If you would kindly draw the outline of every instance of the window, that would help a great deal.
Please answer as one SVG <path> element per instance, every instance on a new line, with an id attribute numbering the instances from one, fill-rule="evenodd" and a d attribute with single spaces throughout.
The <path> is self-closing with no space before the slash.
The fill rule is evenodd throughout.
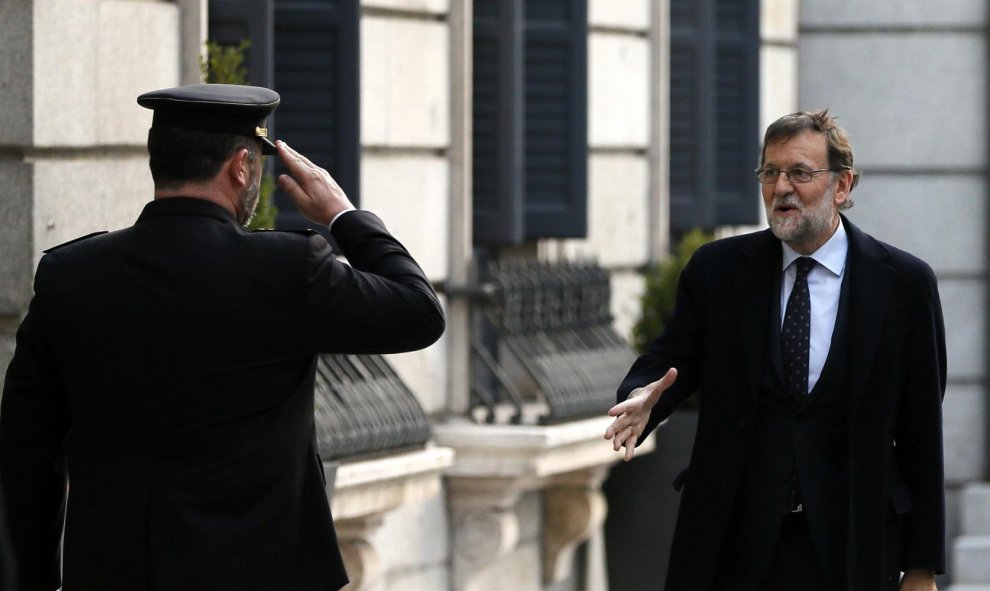
<path id="1" fill-rule="evenodd" d="M 481 245 L 506 245 L 541 238 L 584 237 L 587 231 L 587 0 L 476 0 L 474 4 L 473 153 L 474 243 Z"/>
<path id="2" fill-rule="evenodd" d="M 759 199 L 752 173 L 758 160 L 759 138 L 759 5 L 757 0 L 670 0 L 670 214 L 672 231 L 685 231 L 695 227 L 711 228 L 717 225 L 757 224 L 759 218 Z"/>
<path id="3" fill-rule="evenodd" d="M 359 81 L 358 60 L 359 0 L 210 0 L 210 39 L 225 45 L 235 45 L 247 37 L 251 42 L 247 55 L 250 84 L 271 87 L 280 93 L 282 101 L 269 125 L 273 137 L 284 139 L 318 165 L 329 170 L 356 205 L 359 199 Z M 285 229 L 307 228 L 313 225 L 301 216 L 286 195 L 277 190 L 274 197 L 278 210 L 277 227 Z M 274 163 L 275 175 L 284 172 L 280 163 Z"/>

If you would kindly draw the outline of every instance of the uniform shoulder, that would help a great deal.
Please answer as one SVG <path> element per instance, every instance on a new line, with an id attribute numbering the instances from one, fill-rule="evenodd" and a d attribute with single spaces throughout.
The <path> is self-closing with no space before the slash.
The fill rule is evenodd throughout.
<path id="1" fill-rule="evenodd" d="M 80 243 L 80 242 L 88 240 L 95 237 L 109 233 L 106 231 L 98 231 L 74 239 L 49 248 L 44 250 L 43 253 L 48 254 Z"/>
<path id="2" fill-rule="evenodd" d="M 319 233 L 312 229 L 256 229 L 250 231 L 251 234 L 264 235 L 277 235 L 281 234 L 305 236 L 306 237 L 312 236 Z"/>
<path id="3" fill-rule="evenodd" d="M 247 235 L 250 239 L 260 241 L 269 244 L 299 244 L 308 242 L 321 235 L 313 229 L 261 229 L 249 231 Z"/>

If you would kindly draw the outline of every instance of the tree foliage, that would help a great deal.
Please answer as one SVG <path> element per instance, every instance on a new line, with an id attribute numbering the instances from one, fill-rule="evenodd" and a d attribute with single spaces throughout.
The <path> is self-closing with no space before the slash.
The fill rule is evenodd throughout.
<path id="1" fill-rule="evenodd" d="M 645 272 L 645 287 L 641 299 L 641 316 L 632 329 L 633 345 L 639 353 L 645 352 L 654 339 L 662 333 L 671 317 L 676 299 L 677 287 L 681 272 L 697 249 L 704 244 L 712 240 L 713 236 L 696 228 L 683 237 L 673 254 L 658 264 L 652 266 Z"/>

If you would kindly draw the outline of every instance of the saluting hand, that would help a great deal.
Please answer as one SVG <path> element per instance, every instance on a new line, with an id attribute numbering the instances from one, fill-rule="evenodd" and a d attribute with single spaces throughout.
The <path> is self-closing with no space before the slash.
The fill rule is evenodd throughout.
<path id="1" fill-rule="evenodd" d="M 604 436 L 606 440 L 612 439 L 614 451 L 619 451 L 621 447 L 626 446 L 624 460 L 628 462 L 632 459 L 637 442 L 645 430 L 650 414 L 663 392 L 673 384 L 677 377 L 677 368 L 671 368 L 661 379 L 632 391 L 626 400 L 612 407 L 608 412 L 609 416 L 617 417 L 613 423 L 607 429 Z"/>
<path id="2" fill-rule="evenodd" d="M 317 224 L 328 225 L 336 215 L 348 209 L 354 208 L 345 193 L 328 171 L 314 164 L 310 160 L 279 140 L 276 145 L 278 155 L 288 170 L 288 174 L 280 175 L 278 179 L 279 187 L 290 196 L 302 215 Z"/>

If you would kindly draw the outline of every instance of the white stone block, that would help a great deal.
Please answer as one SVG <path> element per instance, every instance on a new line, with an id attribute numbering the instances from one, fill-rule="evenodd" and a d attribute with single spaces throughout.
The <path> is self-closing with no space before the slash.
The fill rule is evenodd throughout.
<path id="1" fill-rule="evenodd" d="M 436 590 L 440 591 L 450 589 L 449 572 L 445 565 L 440 565 L 411 571 L 390 572 L 385 574 L 385 590 L 390 591 L 423 591 Z M 420 535 L 429 535 L 436 531 L 432 529 L 425 532 L 420 532 Z"/>
<path id="2" fill-rule="evenodd" d="M 365 146 L 434 147 L 440 148 L 448 146 L 450 125 L 449 36 L 446 23 L 378 17 L 363 17 L 361 27 L 361 138 Z"/>
<path id="3" fill-rule="evenodd" d="M 817 34 L 802 34 L 800 45 L 800 106 L 806 109 L 829 107 L 849 131 L 860 168 L 894 167 L 921 168 L 946 167 L 957 169 L 962 167 L 983 168 L 987 159 L 985 82 L 987 67 L 983 37 L 969 34 L 922 34 L 846 35 L 839 33 Z"/>
<path id="4" fill-rule="evenodd" d="M 990 536 L 965 536 L 956 539 L 954 545 L 952 574 L 954 583 L 963 584 L 987 584 L 990 580 Z"/>
<path id="5" fill-rule="evenodd" d="M 986 20 L 986 3 L 969 0 L 941 0 L 934 2 L 923 0 L 879 0 L 867 2 L 860 0 L 816 0 L 801 2 L 801 26 L 867 26 L 874 27 L 891 26 L 895 27 L 912 26 L 931 28 L 950 26 L 973 26 Z"/>
<path id="6" fill-rule="evenodd" d="M 649 141 L 650 125 L 651 77 L 649 53 L 650 45 L 646 38 L 612 33 L 594 33 L 590 36 L 588 49 L 589 57 L 589 145 L 593 147 L 604 147 L 609 146 L 647 148 Z"/>
<path id="7" fill-rule="evenodd" d="M 760 51 L 760 122 L 759 137 L 753 141 L 757 147 L 762 140 L 763 131 L 774 121 L 784 115 L 798 111 L 798 58 L 796 49 L 785 47 L 764 45 Z M 754 154 L 753 159 L 754 167 L 760 154 Z"/>
<path id="8" fill-rule="evenodd" d="M 856 205 L 846 214 L 859 226 L 879 239 L 910 252 L 926 261 L 939 273 L 981 273 L 986 271 L 986 258 L 973 254 L 985 252 L 987 246 L 986 227 L 987 206 L 986 185 L 983 175 L 959 176 L 913 176 L 872 175 L 866 172 L 852 195 Z"/>
<path id="9" fill-rule="evenodd" d="M 599 154 L 591 154 L 589 165 L 588 233 L 587 239 L 564 241 L 566 255 L 573 259 L 595 259 L 605 267 L 625 265 L 638 266 L 648 259 L 649 218 L 646 214 L 649 188 L 649 163 L 645 156 L 629 154 Z"/>
<path id="10" fill-rule="evenodd" d="M 588 18 L 590 26 L 596 26 L 625 29 L 644 32 L 650 29 L 651 21 L 651 2 L 647 0 L 590 0 L 588 4 Z"/>
<path id="11" fill-rule="evenodd" d="M 35 263 L 33 253 L 32 212 L 33 208 L 32 197 L 34 190 L 31 165 L 20 160 L 10 159 L 0 159 L 0 176 L 3 180 L 3 189 L 0 193 L 0 218 L 4 223 L 4 229 L 0 237 L 0 316 L 18 317 L 26 311 L 32 292 L 32 280 Z"/>
<path id="12" fill-rule="evenodd" d="M 105 159 L 91 158 L 39 160 L 34 165 L 35 205 L 34 218 L 34 260 L 39 260 L 43 250 L 92 232 L 118 229 L 132 225 L 147 202 L 153 198 L 153 184 L 148 170 L 147 155 L 128 158 Z"/>
<path id="13" fill-rule="evenodd" d="M 179 16 L 177 6 L 172 3 L 107 0 L 96 2 L 88 0 L 39 0 L 35 5 L 34 96 L 35 144 L 45 146 L 85 146 L 109 143 L 143 143 L 151 120 L 150 112 L 136 105 L 136 97 L 144 91 L 179 84 Z"/>
<path id="14" fill-rule="evenodd" d="M 611 311 L 613 315 L 613 326 L 620 336 L 627 340 L 631 339 L 632 328 L 642 315 L 641 297 L 644 289 L 644 279 L 640 273 L 629 271 L 612 271 L 610 275 L 611 287 Z M 633 360 L 631 356 L 629 361 L 631 366 Z"/>
<path id="15" fill-rule="evenodd" d="M 483 568 L 474 579 L 475 584 L 470 591 L 543 591 L 541 557 L 541 546 L 535 542 L 526 544 L 522 544 L 499 561 Z"/>
<path id="16" fill-rule="evenodd" d="M 83 0 L 37 0 L 34 4 L 35 8 L 33 25 L 35 38 L 33 48 L 34 140 L 37 145 L 91 145 L 95 143 L 98 94 L 97 84 L 99 68 L 98 59 L 98 36 L 105 33 L 99 30 L 99 2 Z M 66 96 L 74 97 L 72 101 L 65 101 Z"/>
<path id="17" fill-rule="evenodd" d="M 975 385 L 949 385 L 943 403 L 943 423 L 944 463 L 945 477 L 948 482 L 965 482 L 978 479 L 985 475 L 987 458 L 985 452 L 987 446 L 985 417 L 987 416 L 986 403 L 986 391 L 984 387 Z M 987 516 L 990 521 L 990 492 L 988 492 Z M 964 517 L 962 521 L 965 527 L 970 517 Z M 979 533 L 979 530 L 967 530 L 968 533 Z M 990 535 L 989 526 L 984 534 Z"/>
<path id="18" fill-rule="evenodd" d="M 0 38 L 4 47 L 0 53 L 0 103 L 3 107 L 0 111 L 0 129 L 4 130 L 0 141 L 0 145 L 27 145 L 32 142 L 33 106 L 33 33 L 32 2 L 0 2 Z"/>
<path id="19" fill-rule="evenodd" d="M 449 346 L 445 335 L 438 342 L 423 350 L 406 353 L 389 355 L 386 358 L 407 387 L 411 390 L 420 404 L 428 415 L 440 413 L 446 409 L 447 401 L 446 393 L 447 361 L 446 351 Z"/>
<path id="20" fill-rule="evenodd" d="M 432 14 L 438 15 L 447 13 L 449 9 L 449 0 L 361 0 L 362 7 L 369 8 L 380 8 L 413 13 Z"/>
<path id="21" fill-rule="evenodd" d="M 983 536 L 990 536 L 990 484 L 984 483 L 974 483 L 965 487 L 962 492 L 961 506 L 961 515 L 962 533 L 966 535 Z"/>
<path id="22" fill-rule="evenodd" d="M 145 144 L 152 117 L 151 111 L 136 104 L 137 96 L 150 90 L 177 85 L 181 83 L 180 54 L 179 10 L 175 4 L 156 2 L 137 2 L 126 0 L 105 0 L 100 2 L 99 23 L 98 75 L 97 80 L 98 89 L 96 143 L 101 144 Z"/>
<path id="23" fill-rule="evenodd" d="M 375 533 L 373 542 L 380 555 L 384 572 L 413 571 L 441 564 L 446 561 L 449 546 L 447 513 L 444 496 L 440 494 L 424 502 L 403 506 L 386 514 L 382 525 Z"/>
<path id="24" fill-rule="evenodd" d="M 778 42 L 793 42 L 797 40 L 798 26 L 798 0 L 761 0 L 760 13 L 760 35 L 763 40 Z"/>
<path id="25" fill-rule="evenodd" d="M 391 232 L 404 244 L 432 280 L 446 277 L 448 262 L 449 163 L 443 158 L 426 154 L 396 155 L 365 153 L 362 159 L 360 207 L 374 212 L 381 217 Z"/>
<path id="26" fill-rule="evenodd" d="M 969 379 L 979 379 L 986 375 L 985 361 L 986 341 L 986 303 L 987 299 L 985 283 L 978 279 L 945 279 L 938 282 L 946 329 L 946 340 L 948 372 L 950 377 Z"/>

